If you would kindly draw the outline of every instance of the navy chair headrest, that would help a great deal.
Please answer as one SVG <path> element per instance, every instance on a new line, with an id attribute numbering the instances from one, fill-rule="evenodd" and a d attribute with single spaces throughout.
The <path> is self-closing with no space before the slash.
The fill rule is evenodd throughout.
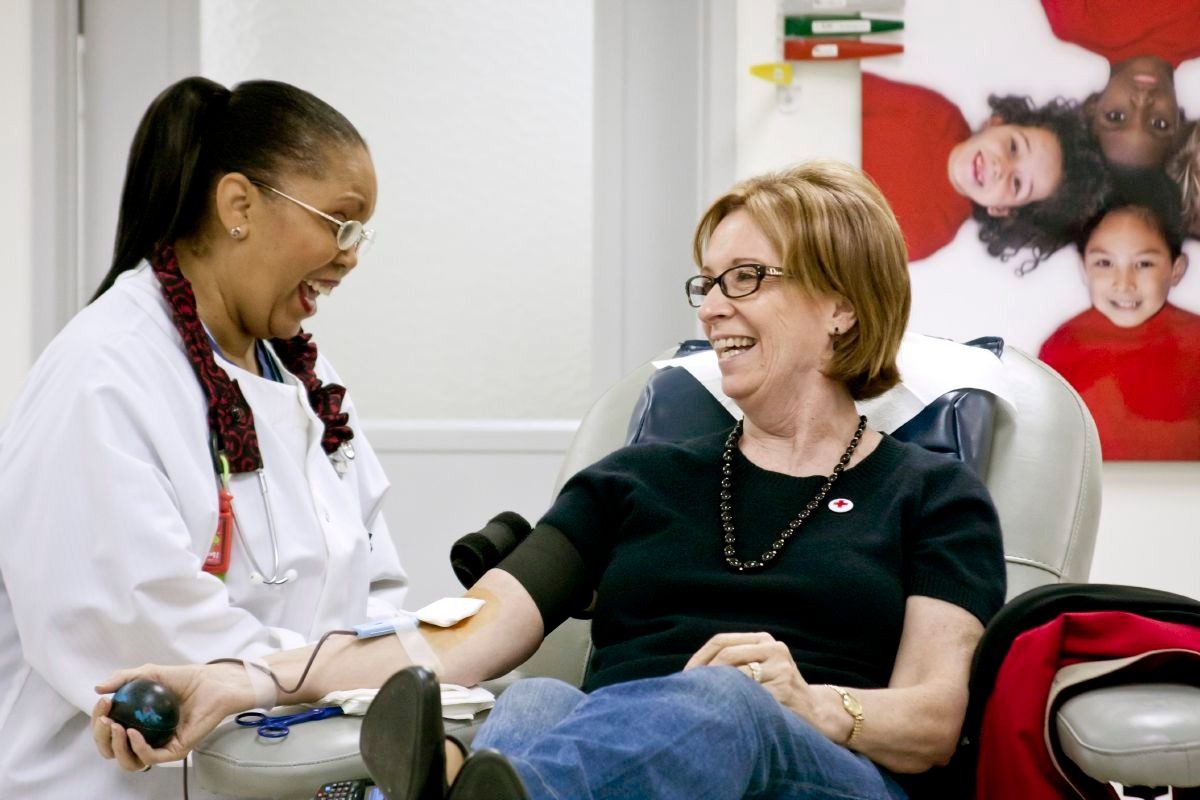
<path id="1" fill-rule="evenodd" d="M 648 381 L 631 417 L 625 444 L 648 442 L 677 442 L 725 430 L 733 424 L 733 417 L 710 392 L 685 369 L 678 367 L 667 367 L 656 372 Z M 894 438 L 919 445 L 929 450 L 958 458 L 972 468 L 981 479 L 985 477 L 994 427 L 996 396 L 984 390 L 967 388 L 948 392 L 929 404 L 916 416 L 891 433 Z M 986 337 L 965 343 L 988 350 L 998 357 L 1003 353 L 1003 340 L 998 337 Z M 712 349 L 706 340 L 689 340 L 682 343 L 676 353 L 677 357 Z"/>

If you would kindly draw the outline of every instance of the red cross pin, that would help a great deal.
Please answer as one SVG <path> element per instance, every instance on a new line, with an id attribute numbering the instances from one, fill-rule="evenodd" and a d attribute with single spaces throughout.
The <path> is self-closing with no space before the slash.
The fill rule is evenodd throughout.
<path id="1" fill-rule="evenodd" d="M 829 501 L 828 508 L 835 513 L 845 513 L 851 510 L 854 505 L 852 501 L 844 498 L 840 498 Z"/>

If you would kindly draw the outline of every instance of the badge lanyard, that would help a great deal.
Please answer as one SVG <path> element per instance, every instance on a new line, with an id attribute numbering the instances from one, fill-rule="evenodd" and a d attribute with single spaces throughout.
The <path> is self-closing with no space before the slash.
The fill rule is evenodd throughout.
<path id="1" fill-rule="evenodd" d="M 219 487 L 218 491 L 219 507 L 218 524 L 203 566 L 204 571 L 222 578 L 229 567 L 234 520 L 232 501 L 232 494 L 229 487 L 230 467 L 224 452 L 217 453 Z"/>

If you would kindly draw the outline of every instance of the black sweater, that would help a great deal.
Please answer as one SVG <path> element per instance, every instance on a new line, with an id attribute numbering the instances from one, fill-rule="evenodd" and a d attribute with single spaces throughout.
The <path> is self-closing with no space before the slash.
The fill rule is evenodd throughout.
<path id="1" fill-rule="evenodd" d="M 721 455 L 727 431 L 680 444 L 642 444 L 619 450 L 570 479 L 542 521 L 563 533 L 562 551 L 570 555 L 551 564 L 518 551 L 500 566 L 514 574 L 531 592 L 550 628 L 575 608 L 562 608 L 564 594 L 544 591 L 545 575 L 530 578 L 531 571 L 558 570 L 553 582 L 598 593 L 592 632 L 595 649 L 585 689 L 678 671 L 707 640 L 717 633 L 765 631 L 788 645 L 806 681 L 870 688 L 887 686 L 902 631 L 906 598 L 912 594 L 939 598 L 964 608 L 986 623 L 1004 602 L 1005 575 L 998 519 L 983 485 L 961 462 L 885 436 L 875 451 L 841 476 L 823 502 L 765 571 L 737 575 L 725 566 L 718 503 Z M 758 558 L 821 487 L 824 476 L 797 478 L 757 468 L 738 452 L 734 462 L 733 487 L 738 559 Z M 829 505 L 841 499 L 853 502 L 851 511 L 834 514 Z"/>

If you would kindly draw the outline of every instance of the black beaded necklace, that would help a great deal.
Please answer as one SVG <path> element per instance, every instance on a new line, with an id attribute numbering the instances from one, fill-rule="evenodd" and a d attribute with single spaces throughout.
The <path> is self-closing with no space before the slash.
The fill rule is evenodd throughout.
<path id="1" fill-rule="evenodd" d="M 732 477 L 734 452 L 743 432 L 743 420 L 739 420 L 727 438 L 722 458 L 722 473 L 719 511 L 724 534 L 724 557 L 728 568 L 739 573 L 753 572 L 761 570 L 774 560 L 787 542 L 820 504 L 850 460 L 861 439 L 867 423 L 867 416 L 859 417 L 859 424 L 846 450 L 814 498 L 808 502 L 796 518 L 789 523 L 776 540 L 758 559 L 743 562 L 736 557 L 736 545 L 737 539 L 733 522 L 732 507 Z"/>

